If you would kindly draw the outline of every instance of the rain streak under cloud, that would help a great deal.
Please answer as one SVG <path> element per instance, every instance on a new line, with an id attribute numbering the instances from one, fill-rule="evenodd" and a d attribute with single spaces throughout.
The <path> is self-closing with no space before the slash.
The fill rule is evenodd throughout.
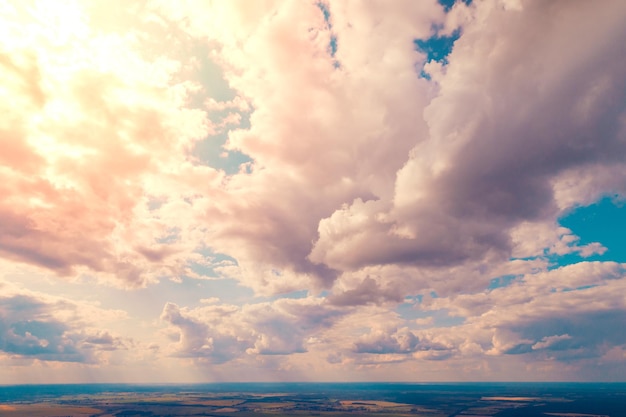
<path id="1" fill-rule="evenodd" d="M 0 368 L 0 383 L 398 380 L 407 381 L 530 380 L 621 380 L 626 373 L 626 224 L 626 3 L 617 0 L 600 2 L 512 0 L 454 1 L 308 1 L 26 0 L 0 3 Z"/>

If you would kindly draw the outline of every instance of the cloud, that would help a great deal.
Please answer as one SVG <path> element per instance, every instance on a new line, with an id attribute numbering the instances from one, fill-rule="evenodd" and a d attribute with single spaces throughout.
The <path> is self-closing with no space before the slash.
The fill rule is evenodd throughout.
<path id="1" fill-rule="evenodd" d="M 512 256 L 517 258 L 536 257 L 543 255 L 546 250 L 550 254 L 563 255 L 577 252 L 583 257 L 588 257 L 594 254 L 603 254 L 607 249 L 599 243 L 595 242 L 582 246 L 578 244 L 579 238 L 573 234 L 569 229 L 563 227 L 559 227 L 553 223 L 545 222 L 522 222 L 511 230 L 512 250 Z"/>
<path id="2" fill-rule="evenodd" d="M 221 332 L 212 331 L 207 324 L 203 323 L 198 320 L 185 315 L 176 304 L 168 303 L 164 307 L 161 319 L 171 324 L 178 330 L 176 351 L 174 354 L 181 357 L 202 358 L 210 358 L 216 363 L 221 363 L 232 359 L 238 355 L 243 353 L 246 347 L 245 341 L 225 332 Z M 206 314 L 210 312 L 214 313 L 213 317 L 209 316 L 209 319 L 214 319 L 224 314 L 229 314 L 233 311 L 229 309 L 219 309 L 215 308 L 209 310 L 205 309 Z"/>
<path id="3" fill-rule="evenodd" d="M 448 11 L 436 1 L 309 1 L 222 2 L 149 0 L 132 5 L 120 1 L 66 2 L 53 6 L 42 0 L 0 6 L 0 114 L 0 259 L 19 287 L 0 281 L 0 361 L 94 364 L 135 362 L 148 373 L 150 360 L 164 361 L 183 380 L 179 365 L 188 365 L 191 380 L 198 365 L 245 375 L 257 368 L 276 378 L 320 377 L 370 379 L 377 377 L 429 377 L 535 375 L 566 377 L 622 362 L 626 342 L 616 329 L 624 317 L 624 265 L 613 262 L 565 262 L 611 256 L 602 242 L 590 242 L 557 222 L 572 209 L 611 195 L 620 200 L 626 192 L 626 49 L 625 8 L 619 0 L 596 5 L 574 2 L 458 2 Z M 446 59 L 432 61 L 416 46 L 450 34 L 459 35 Z M 108 324 L 97 316 L 113 317 L 112 306 L 134 312 L 128 323 Z M 112 289 L 92 290 L 102 285 L 138 291 L 121 296 Z M 76 301 L 86 292 L 102 306 Z M 27 290 L 44 284 L 51 295 Z M 139 305 L 122 305 L 150 293 Z M 211 279 L 210 291 L 198 279 Z"/>
<path id="4" fill-rule="evenodd" d="M 331 4 L 332 30 L 325 20 L 322 10 L 313 2 L 303 5 L 292 2 L 268 3 L 267 9 L 256 7 L 244 16 L 229 6 L 220 7 L 216 12 L 241 30 L 232 30 L 224 37 L 218 36 L 225 21 L 218 25 L 217 31 L 201 29 L 207 14 L 188 12 L 190 33 L 214 40 L 222 48 L 215 54 L 225 67 L 225 76 L 231 86 L 246 97 L 253 109 L 249 128 L 230 131 L 227 147 L 244 153 L 253 159 L 251 175 L 235 175 L 227 181 L 228 197 L 207 208 L 207 216 L 215 225 L 210 244 L 217 250 L 237 258 L 239 273 L 230 269 L 224 272 L 244 282 L 260 293 L 287 292 L 301 285 L 320 287 L 328 286 L 337 276 L 336 271 L 308 259 L 320 220 L 357 197 L 370 198 L 375 195 L 390 192 L 396 172 L 403 164 L 416 134 L 424 129 L 424 123 L 409 117 L 425 107 L 428 83 L 416 77 L 413 65 L 423 57 L 413 49 L 412 37 L 431 33 L 431 19 L 442 18 L 442 9 L 436 2 L 413 4 L 405 3 L 389 8 L 380 3 L 365 4 Z M 338 48 L 334 57 L 327 51 L 332 35 L 338 38 Z M 267 272 L 253 276 L 252 271 L 277 271 L 292 280 L 277 279 Z M 367 43 L 359 42 L 359 48 L 341 47 L 366 37 Z M 335 64 L 335 59 L 341 62 L 340 69 Z M 294 283 L 290 289 L 284 282 Z"/>
<path id="5" fill-rule="evenodd" d="M 547 348 L 554 349 L 558 346 L 564 346 L 561 342 L 573 339 L 572 337 L 566 334 L 562 334 L 560 335 L 546 336 L 539 342 L 538 342 L 531 346 L 533 350 L 543 349 Z"/>
<path id="6" fill-rule="evenodd" d="M 416 350 L 419 346 L 420 341 L 414 334 L 405 328 L 390 335 L 382 333 L 376 334 L 369 334 L 361 338 L 361 341 L 355 343 L 354 350 L 357 353 L 372 353 L 377 354 L 400 353 L 410 353 Z"/>
<path id="7" fill-rule="evenodd" d="M 390 290 L 386 289 L 381 289 L 377 283 L 377 281 L 369 276 L 367 276 L 356 288 L 334 293 L 328 297 L 329 303 L 340 306 L 361 305 L 370 303 L 374 303 L 378 304 L 387 301 L 401 301 L 403 296 L 401 290 L 395 288 Z"/>
<path id="8" fill-rule="evenodd" d="M 332 326 L 335 321 L 343 315 L 342 311 L 329 306 L 322 301 L 310 298 L 303 299 L 282 299 L 269 303 L 248 304 L 242 307 L 220 304 L 201 307 L 194 309 L 183 309 L 172 303 L 166 303 L 160 319 L 170 324 L 176 342 L 170 347 L 171 353 L 176 356 L 205 359 L 215 363 L 223 363 L 245 355 L 287 355 L 306 352 L 308 340 L 315 337 L 321 331 Z"/>
<path id="9" fill-rule="evenodd" d="M 133 31 L 111 31 L 106 16 L 87 20 L 98 9 L 86 8 L 34 26 L 33 38 L 14 44 L 1 71 L 13 80 L 10 93 L 25 105 L 6 107 L 4 122 L 15 139 L 2 142 L 12 156 L 0 215 L 6 219 L 0 251 L 5 258 L 37 265 L 67 277 L 92 276 L 115 285 L 138 287 L 165 277 L 196 276 L 193 266 L 204 261 L 199 253 L 206 246 L 237 261 L 214 269 L 215 273 L 238 280 L 261 294 L 329 288 L 342 274 L 381 264 L 432 269 L 505 261 L 519 245 L 515 240 L 524 225 L 552 228 L 563 210 L 618 188 L 610 173 L 621 173 L 624 129 L 619 85 L 624 79 L 619 51 L 619 3 L 591 11 L 595 20 L 573 5 L 550 6 L 530 1 L 522 10 L 505 9 L 492 2 L 456 6 L 446 15 L 439 3 L 327 3 L 325 14 L 316 4 L 268 3 L 243 12 L 235 4 L 208 6 L 190 0 L 174 10 L 167 2 L 148 2 Z M 233 95 L 229 100 L 205 97 L 196 109 L 189 98 L 203 89 L 199 82 L 185 80 L 196 59 L 170 53 L 156 42 L 175 27 L 172 42 L 182 42 L 180 32 L 209 43 L 211 58 L 220 64 Z M 218 129 L 228 130 L 226 149 L 242 152 L 252 160 L 242 172 L 230 176 L 204 165 L 192 152 L 197 141 L 207 140 Z M 430 81 L 419 76 L 426 55 L 416 50 L 414 41 L 434 36 L 434 23 L 443 35 L 462 26 L 444 69 Z M 585 42 L 599 47 L 572 52 L 572 31 L 579 26 L 594 34 Z M 36 1 L 37 8 L 11 10 L 15 21 L 33 21 L 48 9 Z M 51 53 L 54 40 L 43 35 L 67 27 L 64 46 Z M 574 195 L 570 183 L 584 172 L 590 180 Z M 207 111 L 231 112 L 217 125 L 210 123 Z M 586 256 L 603 250 L 601 245 L 575 249 Z M 577 246 L 569 241 L 553 249 L 560 255 Z M 76 65 L 63 67 L 58 60 L 76 58 Z M 330 39 L 337 39 L 336 52 L 328 51 Z M 533 76 L 522 76 L 525 66 L 534 68 Z M 17 37 L 16 22 L 5 30 Z M 249 128 L 239 121 L 249 112 Z M 528 34 L 544 33 L 539 42 Z"/>
<path id="10" fill-rule="evenodd" d="M 610 348 L 626 346 L 626 338 L 623 332 L 614 330 L 624 320 L 626 313 L 622 310 L 610 310 L 571 314 L 566 317 L 547 317 L 537 322 L 532 322 L 515 329 L 523 339 L 533 341 L 529 344 L 523 343 L 518 344 L 503 353 L 509 354 L 538 352 L 551 359 L 567 362 L 576 359 L 592 358 L 596 359 L 604 355 Z"/>
<path id="11" fill-rule="evenodd" d="M 163 180 L 157 190 L 152 186 L 163 173 L 185 162 L 185 149 L 207 132 L 206 116 L 201 112 L 185 108 L 184 103 L 189 87 L 184 83 L 168 83 L 178 65 L 172 60 L 146 58 L 132 40 L 132 35 L 102 32 L 88 25 L 87 11 L 70 1 L 52 11 L 45 2 L 33 1 L 31 5 L 7 6 L 0 66 L 0 74 L 7 82 L 0 118 L 0 146 L 3 160 L 0 211 L 3 226 L 0 241 L 0 254 L 5 258 L 40 266 L 63 276 L 75 277 L 83 274 L 99 277 L 101 281 L 129 287 L 143 286 L 166 271 L 172 274 L 180 273 L 186 261 L 177 255 L 185 249 L 171 245 L 165 249 L 158 245 L 158 230 L 143 236 L 142 230 L 154 225 L 155 219 L 137 216 L 150 196 L 166 192 Z M 30 28 L 27 36 L 22 36 L 25 25 Z M 210 180 L 211 172 L 205 169 L 205 179 Z"/>
<path id="12" fill-rule="evenodd" d="M 566 361 L 581 359 L 597 360 L 613 348 L 621 348 L 626 342 L 623 332 L 617 331 L 626 309 L 623 298 L 619 296 L 624 285 L 624 265 L 610 262 L 583 262 L 541 273 L 526 275 L 507 286 L 472 294 L 464 294 L 448 298 L 431 299 L 423 308 L 430 309 L 449 308 L 450 314 L 466 317 L 463 324 L 452 328 L 434 330 L 456 345 L 467 344 L 468 339 L 480 347 L 478 354 L 495 355 L 526 355 L 529 361 L 555 360 Z"/>
<path id="13" fill-rule="evenodd" d="M 95 325 L 121 318 L 123 313 L 119 311 L 104 310 L 91 305 L 77 303 L 66 299 L 25 291 L 10 285 L 5 285 L 0 301 L 0 352 L 9 355 L 13 358 L 26 358 L 47 361 L 97 363 L 102 360 L 103 352 L 126 349 L 131 341 L 105 330 L 99 330 Z"/>
<path id="14" fill-rule="evenodd" d="M 236 4 L 207 6 L 189 0 L 174 10 L 167 2 L 148 2 L 134 32 L 112 31 L 105 14 L 89 21 L 97 7 L 58 10 L 59 19 L 37 20 L 48 8 L 36 1 L 33 8 L 8 8 L 14 22 L 6 25 L 7 39 L 17 38 L 20 22 L 34 22 L 32 36 L 12 45 L 2 61 L 2 74 L 12 80 L 8 93 L 24 106 L 6 106 L 3 118 L 7 179 L 0 215 L 7 219 L 0 250 L 6 258 L 38 265 L 64 275 L 92 274 L 119 285 L 142 286 L 163 276 L 188 274 L 196 252 L 203 244 L 237 259 L 235 267 L 221 271 L 262 293 L 286 292 L 302 286 L 327 287 L 343 272 L 371 265 L 400 264 L 441 268 L 494 258 L 505 260 L 512 250 L 511 234 L 521 223 L 552 223 L 563 210 L 590 199 L 587 188 L 565 195 L 564 185 L 585 171 L 596 194 L 616 191 L 617 183 L 601 172 L 594 174 L 589 167 L 601 166 L 617 174 L 623 167 L 623 67 L 619 2 L 600 8 L 527 2 L 521 10 L 503 8 L 492 2 L 455 6 L 447 16 L 439 3 L 327 3 L 325 15 L 316 4 L 268 3 L 243 12 Z M 202 87 L 182 78 L 194 61 L 155 47 L 169 25 L 214 45 L 211 55 L 221 65 L 235 98 L 223 102 L 209 96 L 203 109 L 191 107 L 188 98 Z M 219 171 L 200 165 L 190 150 L 216 128 L 227 129 L 250 110 L 250 127 L 230 129 L 226 147 L 251 157 L 250 170 L 224 179 Z M 462 31 L 440 75 L 429 81 L 418 76 L 426 56 L 415 49 L 413 40 L 433 37 L 433 23 L 442 25 L 442 34 L 460 24 Z M 211 126 L 205 110 L 233 110 L 219 126 Z M 572 31 L 580 27 L 591 34 L 584 42 L 590 48 L 574 48 Z M 256 268 L 293 277 L 293 286 L 268 274 L 251 277 Z M 172 228 L 179 231 L 167 247 L 160 243 Z M 145 207 L 156 198 L 165 198 L 163 206 L 151 210 Z M 337 40 L 336 53 L 328 53 L 330 38 Z M 61 38 L 47 37 L 47 32 L 63 38 L 63 46 L 52 49 Z"/>
<path id="15" fill-rule="evenodd" d="M 407 263 L 422 266 L 448 266 L 492 257 L 507 258 L 512 251 L 510 231 L 523 222 L 554 221 L 561 212 L 555 201 L 559 182 L 579 169 L 595 177 L 588 168 L 595 165 L 621 167 L 624 153 L 623 106 L 624 69 L 623 54 L 614 53 L 622 47 L 623 30 L 617 17 L 625 12 L 619 3 L 611 3 L 601 10 L 563 3 L 548 5 L 538 2 L 526 2 L 522 10 L 504 10 L 492 2 L 483 2 L 474 7 L 474 20 L 464 26 L 462 36 L 456 41 L 444 74 L 438 81 L 438 94 L 423 111 L 428 128 L 427 138 L 416 143 L 403 167 L 398 171 L 393 198 L 353 202 L 320 222 L 319 236 L 311 255 L 312 260 L 340 269 L 355 269 L 374 264 Z M 585 40 L 587 48 L 573 42 L 580 29 L 591 35 Z M 606 187 L 595 195 L 618 191 L 605 181 L 588 181 Z M 580 195 L 569 204 L 583 203 L 587 198 L 587 191 L 580 189 Z"/>

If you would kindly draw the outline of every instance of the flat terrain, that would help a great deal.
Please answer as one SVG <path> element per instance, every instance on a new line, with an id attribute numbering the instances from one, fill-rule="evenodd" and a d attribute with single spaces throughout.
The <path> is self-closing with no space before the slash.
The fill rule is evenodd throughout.
<path id="1" fill-rule="evenodd" d="M 361 416 L 393 417 L 406 416 L 441 417 L 620 417 L 626 417 L 626 384 L 592 384 L 433 384 L 429 385 L 407 384 L 230 384 L 211 385 L 167 386 L 113 385 L 40 386 L 18 386 L 0 387 L 0 416 L 15 417 L 85 417 L 89 416 L 108 417 L 213 416 L 253 417 L 310 416 L 332 417 Z"/>

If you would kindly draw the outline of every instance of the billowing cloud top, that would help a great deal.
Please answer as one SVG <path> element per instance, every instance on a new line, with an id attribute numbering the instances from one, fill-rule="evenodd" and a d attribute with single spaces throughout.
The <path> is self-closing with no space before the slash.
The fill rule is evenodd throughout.
<path id="1" fill-rule="evenodd" d="M 624 2 L 461 1 L 445 6 L 435 1 L 175 1 L 29 1 L 0 4 L 0 365 L 7 369 L 0 382 L 69 381 L 335 380 L 618 379 L 626 372 L 626 336 L 619 329 L 626 316 L 626 255 L 619 239 L 626 185 L 626 11 Z"/>

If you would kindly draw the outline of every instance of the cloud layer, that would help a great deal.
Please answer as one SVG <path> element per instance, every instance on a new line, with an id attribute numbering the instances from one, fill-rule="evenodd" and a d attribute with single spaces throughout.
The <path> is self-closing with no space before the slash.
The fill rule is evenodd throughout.
<path id="1" fill-rule="evenodd" d="M 587 242 L 558 221 L 576 209 L 609 197 L 619 206 L 626 193 L 626 8 L 619 0 L 601 3 L 484 0 L 444 7 L 436 1 L 312 1 L 222 2 L 145 0 L 130 6 L 124 2 L 70 1 L 54 7 L 41 0 L 0 6 L 0 214 L 0 256 L 4 281 L 0 295 L 0 360 L 8 365 L 65 363 L 77 372 L 86 368 L 111 381 L 127 363 L 160 380 L 153 363 L 185 368 L 172 378 L 199 380 L 192 367 L 212 370 L 212 379 L 416 379 L 548 379 L 617 378 L 626 363 L 626 338 L 617 329 L 625 314 L 624 265 L 613 261 L 604 242 Z M 435 51 L 422 47 L 445 36 L 455 40 L 451 51 Z M 93 317 L 117 315 L 127 319 L 106 324 Z M 131 299 L 142 298 L 141 311 Z"/>

